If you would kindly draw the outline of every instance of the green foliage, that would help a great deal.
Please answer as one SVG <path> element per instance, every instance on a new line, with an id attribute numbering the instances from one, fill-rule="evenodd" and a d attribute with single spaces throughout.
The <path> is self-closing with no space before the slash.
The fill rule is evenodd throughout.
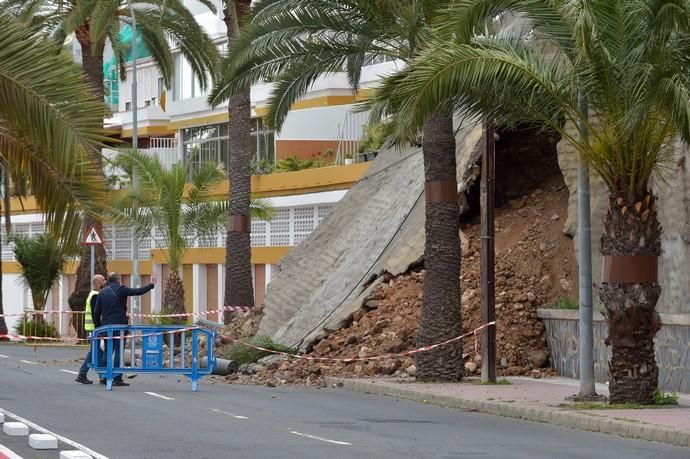
<path id="1" fill-rule="evenodd" d="M 251 164 L 251 175 L 267 175 L 271 174 L 276 171 L 276 165 L 273 161 L 265 160 L 267 159 L 262 159 L 258 161 L 254 160 Z"/>
<path id="2" fill-rule="evenodd" d="M 239 343 L 234 343 L 226 353 L 226 357 L 239 365 L 256 362 L 262 358 L 272 354 L 272 353 L 252 348 Z M 256 336 L 247 340 L 247 344 L 251 344 L 275 351 L 293 354 L 297 354 L 297 349 L 296 349 L 273 342 L 269 336 Z"/>
<path id="3" fill-rule="evenodd" d="M 90 0 L 73 0 L 68 2 L 51 0 L 0 0 L 1 7 L 45 34 L 61 45 L 83 25 L 88 24 L 88 42 L 80 42 L 81 47 L 90 46 L 94 48 L 93 53 L 103 53 L 106 41 L 110 44 L 121 78 L 125 79 L 125 64 L 130 57 L 131 41 L 121 36 L 122 29 L 130 23 L 130 11 L 127 0 L 94 1 Z M 174 61 L 169 40 L 179 43 L 179 48 L 203 90 L 209 87 L 219 56 L 215 45 L 181 0 L 137 0 L 136 5 L 137 41 L 144 45 L 163 77 L 166 87 L 171 88 L 174 74 Z M 212 12 L 214 7 L 206 0 L 202 0 L 207 5 Z M 101 67 L 96 70 L 102 72 Z"/>
<path id="4" fill-rule="evenodd" d="M 674 405 L 678 405 L 678 395 L 675 393 L 664 394 L 661 390 L 657 388 L 654 393 L 654 404 L 659 406 Z"/>
<path id="5" fill-rule="evenodd" d="M 386 131 L 384 123 L 373 123 L 365 126 L 363 136 L 359 146 L 359 153 L 365 153 L 379 151 L 385 142 L 386 138 Z"/>
<path id="6" fill-rule="evenodd" d="M 549 309 L 558 309 L 575 310 L 579 310 L 579 306 L 578 301 L 569 297 L 563 297 L 554 303 L 548 306 Z"/>
<path id="7" fill-rule="evenodd" d="M 11 176 L 25 178 L 46 220 L 47 230 L 67 242 L 76 243 L 81 236 L 83 211 L 97 212 L 105 201 L 102 177 L 88 155 L 101 147 L 105 138 L 102 124 L 107 110 L 102 100 L 97 100 L 83 80 L 79 67 L 59 53 L 59 48 L 49 41 L 36 36 L 35 31 L 10 16 L 0 7 L 0 155 L 0 163 L 6 166 Z"/>
<path id="8" fill-rule="evenodd" d="M 163 316 L 177 313 L 173 307 L 166 307 L 161 310 L 160 314 L 151 314 L 155 317 L 150 317 L 147 322 L 151 325 L 158 325 L 162 326 L 173 325 L 182 325 L 186 323 L 186 317 L 163 317 Z"/>
<path id="9" fill-rule="evenodd" d="M 58 245 L 54 239 L 45 234 L 30 237 L 14 234 L 9 239 L 14 245 L 13 249 L 17 262 L 22 266 L 22 279 L 30 289 L 35 310 L 43 310 L 49 293 L 62 272 L 62 268 L 66 259 L 63 248 Z"/>
<path id="10" fill-rule="evenodd" d="M 495 383 L 488 381 L 482 381 L 481 379 L 473 380 L 473 384 L 478 385 L 510 385 L 512 384 L 508 379 L 502 378 L 504 379 L 498 379 Z"/>
<path id="11" fill-rule="evenodd" d="M 17 334 L 28 336 L 42 337 L 59 338 L 60 336 L 56 327 L 45 321 L 42 317 L 31 319 L 24 317 L 16 323 L 15 330 Z M 35 340 L 27 340 L 27 342 L 32 342 Z"/>
<path id="12" fill-rule="evenodd" d="M 368 105 L 377 118 L 393 117 L 395 138 L 400 144 L 415 139 L 430 114 L 446 108 L 469 118 L 488 119 L 499 125 L 513 126 L 526 123 L 558 132 L 599 173 L 611 191 L 647 194 L 650 179 L 670 155 L 677 136 L 687 143 L 690 139 L 690 2 L 669 3 L 644 0 L 595 0 L 578 6 L 549 1 L 458 0 L 447 7 L 438 20 L 434 35 L 420 54 L 403 70 L 386 78 Z M 578 94 L 585 95 L 592 118 L 582 109 Z"/>
<path id="13" fill-rule="evenodd" d="M 303 160 L 296 157 L 298 156 L 292 156 L 278 161 L 276 165 L 276 171 L 281 172 L 290 172 L 302 170 L 307 169 L 314 167 L 314 160 Z"/>

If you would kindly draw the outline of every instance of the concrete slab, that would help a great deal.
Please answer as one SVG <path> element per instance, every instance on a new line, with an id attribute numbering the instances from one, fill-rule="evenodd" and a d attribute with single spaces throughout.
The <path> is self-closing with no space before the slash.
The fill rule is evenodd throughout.
<path id="1" fill-rule="evenodd" d="M 29 429 L 27 425 L 23 423 L 19 422 L 5 422 L 3 425 L 3 431 L 6 435 L 11 436 L 25 436 L 29 435 Z"/>
<path id="2" fill-rule="evenodd" d="M 29 446 L 34 449 L 41 450 L 53 449 L 57 449 L 58 444 L 57 438 L 52 435 L 46 434 L 30 434 L 29 437 Z"/>

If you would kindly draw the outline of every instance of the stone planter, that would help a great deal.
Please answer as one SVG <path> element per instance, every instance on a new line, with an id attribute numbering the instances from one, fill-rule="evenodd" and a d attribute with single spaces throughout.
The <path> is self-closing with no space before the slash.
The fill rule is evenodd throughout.
<path id="1" fill-rule="evenodd" d="M 659 366 L 659 387 L 665 391 L 690 393 L 690 315 L 680 314 L 660 314 L 663 326 L 656 337 L 656 359 Z M 550 365 L 563 377 L 579 378 L 578 346 L 579 328 L 579 310 L 538 309 L 538 315 L 545 325 L 550 354 Z M 597 382 L 606 382 L 608 378 L 608 361 L 610 357 L 610 348 L 603 343 L 607 335 L 607 326 L 600 312 L 594 312 L 594 364 L 595 378 Z"/>

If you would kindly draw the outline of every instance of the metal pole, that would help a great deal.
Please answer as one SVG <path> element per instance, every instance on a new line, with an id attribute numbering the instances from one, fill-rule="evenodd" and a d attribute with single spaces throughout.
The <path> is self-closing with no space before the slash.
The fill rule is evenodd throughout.
<path id="1" fill-rule="evenodd" d="M 137 45 L 136 41 L 137 35 L 137 27 L 135 11 L 130 0 L 128 1 L 132 23 L 132 123 L 132 147 L 135 152 L 138 148 L 138 106 L 137 83 Z M 139 263 L 139 243 L 137 231 L 132 231 L 132 286 L 136 288 L 140 286 Z M 140 296 L 133 296 L 133 315 L 132 324 L 137 324 L 141 321 L 138 316 L 140 312 Z M 138 189 L 138 180 L 136 172 L 133 172 L 132 179 L 132 184 L 135 194 Z M 132 202 L 133 212 L 136 212 L 137 207 L 136 198 Z"/>
<path id="2" fill-rule="evenodd" d="M 95 247 L 92 243 L 92 245 L 90 245 L 90 277 L 89 282 L 91 283 L 95 274 Z"/>
<path id="3" fill-rule="evenodd" d="M 494 126 L 489 122 L 485 122 L 484 131 L 484 146 L 482 155 L 481 184 L 481 284 L 482 323 L 486 324 L 495 320 L 495 265 L 494 232 L 495 182 L 495 149 Z M 488 326 L 482 330 L 482 363 L 481 378 L 482 382 L 496 383 L 496 326 Z"/>
<path id="4" fill-rule="evenodd" d="M 594 380 L 593 343 L 593 305 L 592 282 L 591 232 L 590 187 L 588 166 L 582 157 L 578 154 L 578 254 L 579 276 L 579 353 L 580 387 L 578 399 L 597 397 Z M 588 116 L 588 108 L 586 96 L 581 90 L 578 94 L 578 101 L 583 118 L 580 122 L 580 133 L 582 142 L 587 140 L 587 131 L 586 120 Z"/>

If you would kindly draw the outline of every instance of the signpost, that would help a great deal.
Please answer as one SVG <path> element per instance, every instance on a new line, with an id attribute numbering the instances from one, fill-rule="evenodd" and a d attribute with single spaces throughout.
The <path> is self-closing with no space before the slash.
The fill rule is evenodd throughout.
<path id="1" fill-rule="evenodd" d="M 90 246 L 90 283 L 95 275 L 95 246 L 104 244 L 103 238 L 96 229 L 95 225 L 90 225 L 85 234 L 83 244 Z"/>

